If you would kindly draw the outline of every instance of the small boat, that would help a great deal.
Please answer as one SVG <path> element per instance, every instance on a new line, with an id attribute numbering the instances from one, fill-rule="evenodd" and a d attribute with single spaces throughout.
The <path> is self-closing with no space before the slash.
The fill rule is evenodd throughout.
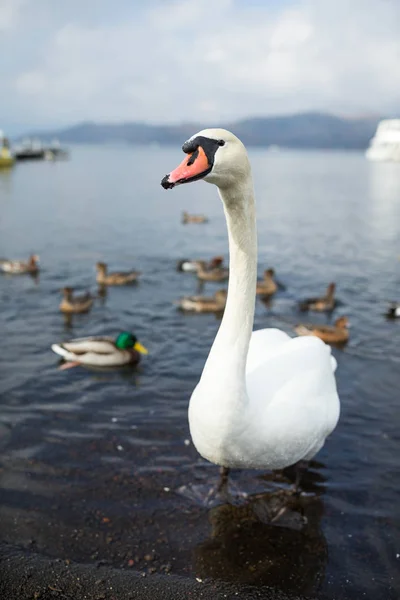
<path id="1" fill-rule="evenodd" d="M 50 145 L 45 147 L 45 154 L 44 156 L 45 160 L 51 161 L 60 160 L 68 158 L 69 154 L 67 149 L 61 147 L 60 143 L 58 139 L 54 139 L 50 144 Z"/>
<path id="2" fill-rule="evenodd" d="M 0 168 L 8 169 L 14 165 L 14 158 L 11 153 L 9 149 L 9 142 L 8 140 L 0 129 Z"/>
<path id="3" fill-rule="evenodd" d="M 14 151 L 14 157 L 16 161 L 41 160 L 45 159 L 45 154 L 46 150 L 41 144 L 40 140 L 24 139 L 21 144 L 21 145 L 16 147 Z"/>
<path id="4" fill-rule="evenodd" d="M 62 147 L 58 139 L 54 139 L 50 144 L 47 149 L 47 152 L 51 153 L 53 157 L 53 159 L 64 159 L 68 157 L 69 153 L 67 149 Z"/>

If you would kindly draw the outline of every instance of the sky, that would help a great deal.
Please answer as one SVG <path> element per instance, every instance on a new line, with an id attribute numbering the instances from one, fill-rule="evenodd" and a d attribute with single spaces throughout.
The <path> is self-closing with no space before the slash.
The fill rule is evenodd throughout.
<path id="1" fill-rule="evenodd" d="M 0 92 L 0 127 L 12 136 L 30 130 L 58 128 L 84 121 L 120 122 L 125 121 L 143 121 L 151 123 L 201 122 L 215 125 L 241 118 L 317 110 L 347 116 L 382 115 L 400 117 L 400 0 L 52 0 L 0 0 L 0 55 L 2 59 Z"/>

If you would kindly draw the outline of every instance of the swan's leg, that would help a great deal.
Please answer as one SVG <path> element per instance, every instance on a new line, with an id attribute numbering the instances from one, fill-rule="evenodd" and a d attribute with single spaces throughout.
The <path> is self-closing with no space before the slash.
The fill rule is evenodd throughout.
<path id="1" fill-rule="evenodd" d="M 225 494 L 228 490 L 228 482 L 229 478 L 230 468 L 225 467 L 221 467 L 220 470 L 220 481 L 217 488 L 217 492 Z"/>
<path id="2" fill-rule="evenodd" d="M 228 484 L 229 478 L 230 469 L 225 467 L 220 467 L 220 478 L 219 482 L 216 486 L 211 488 L 208 493 L 206 499 L 208 503 L 213 496 L 219 496 L 223 498 L 229 498 Z"/>
<path id="3" fill-rule="evenodd" d="M 295 480 L 293 488 L 293 493 L 295 494 L 299 494 L 301 493 L 300 484 L 302 478 L 304 474 L 307 470 L 308 469 L 309 461 L 305 460 L 299 460 L 295 465 Z"/>

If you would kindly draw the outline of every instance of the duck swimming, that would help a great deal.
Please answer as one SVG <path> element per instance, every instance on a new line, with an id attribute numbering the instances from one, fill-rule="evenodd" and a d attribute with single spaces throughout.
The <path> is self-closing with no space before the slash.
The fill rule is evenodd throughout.
<path id="1" fill-rule="evenodd" d="M 336 284 L 334 283 L 330 283 L 327 288 L 325 295 L 320 297 L 315 297 L 306 299 L 299 302 L 299 307 L 301 311 L 306 311 L 327 312 L 331 311 L 335 308 L 336 304 L 335 296 Z"/>
<path id="2" fill-rule="evenodd" d="M 198 259 L 193 260 L 187 259 L 182 259 L 177 262 L 177 271 L 184 272 L 197 272 L 199 268 L 199 263 L 203 263 L 206 264 L 206 269 L 208 270 L 217 267 L 221 266 L 223 262 L 223 257 L 218 256 L 211 259 L 209 262 Z"/>
<path id="3" fill-rule="evenodd" d="M 204 261 L 198 261 L 198 268 L 196 273 L 199 280 L 205 282 L 222 282 L 226 281 L 229 277 L 229 269 L 222 266 L 223 260 L 219 258 L 217 263 L 215 258 L 208 267 Z"/>
<path id="4" fill-rule="evenodd" d="M 121 285 L 125 285 L 133 283 L 137 281 L 141 273 L 136 271 L 122 272 L 118 272 L 108 273 L 108 268 L 106 263 L 102 262 L 98 262 L 96 265 L 97 273 L 96 280 L 98 284 L 105 286 Z"/>
<path id="5" fill-rule="evenodd" d="M 76 313 L 85 313 L 89 312 L 92 307 L 93 303 L 93 298 L 89 292 L 78 296 L 73 296 L 74 289 L 71 287 L 65 287 L 61 290 L 63 294 L 63 298 L 60 304 L 59 308 L 61 312 L 69 314 Z"/>
<path id="6" fill-rule="evenodd" d="M 39 270 L 39 256 L 35 254 L 32 254 L 27 261 L 17 260 L 10 260 L 6 259 L 0 260 L 0 268 L 4 273 L 15 274 L 29 274 L 34 275 L 38 274 Z"/>
<path id="7" fill-rule="evenodd" d="M 224 310 L 227 296 L 227 292 L 224 288 L 216 292 L 213 297 L 199 296 L 190 296 L 184 297 L 174 303 L 182 310 L 188 312 L 208 312 L 206 313 L 215 312 L 220 312 Z"/>
<path id="8" fill-rule="evenodd" d="M 257 244 L 255 203 L 250 163 L 244 145 L 235 135 L 223 129 L 206 129 L 194 135 L 184 143 L 182 148 L 186 156 L 180 165 L 162 179 L 161 185 L 166 189 L 201 179 L 217 186 L 225 214 L 228 230 L 230 257 L 230 276 L 225 311 L 217 334 L 211 348 L 199 381 L 191 396 L 189 406 L 189 426 L 194 445 L 203 458 L 223 467 L 221 483 L 225 488 L 229 468 L 280 469 L 311 458 L 322 448 L 328 435 L 334 430 L 339 419 L 340 405 L 334 373 L 336 362 L 332 356 L 330 347 L 315 336 L 291 338 L 284 332 L 277 329 L 263 329 L 253 332 L 257 270 Z"/>
<path id="9" fill-rule="evenodd" d="M 271 268 L 264 271 L 264 277 L 262 281 L 257 281 L 256 290 L 257 295 L 269 296 L 274 294 L 278 290 L 278 286 L 274 279 L 275 273 L 274 269 Z"/>
<path id="10" fill-rule="evenodd" d="M 386 313 L 386 316 L 389 318 L 400 318 L 400 303 L 391 303 Z"/>
<path id="11" fill-rule="evenodd" d="M 206 223 L 208 222 L 208 218 L 204 215 L 199 215 L 189 214 L 188 212 L 184 211 L 182 214 L 182 222 L 183 224 L 196 223 L 198 224 L 202 223 Z"/>
<path id="12" fill-rule="evenodd" d="M 318 337 L 328 344 L 342 344 L 347 343 L 349 336 L 349 322 L 347 317 L 344 316 L 337 318 L 333 326 L 326 325 L 304 324 L 298 324 L 294 329 L 298 335 L 309 335 Z"/>
<path id="13" fill-rule="evenodd" d="M 136 364 L 140 361 L 141 355 L 148 354 L 147 349 L 139 342 L 134 334 L 127 332 L 122 332 L 115 338 L 107 336 L 95 336 L 73 339 L 67 342 L 56 343 L 51 346 L 52 350 L 73 366 L 80 365 L 86 365 L 104 367 L 120 366 L 130 364 Z"/>

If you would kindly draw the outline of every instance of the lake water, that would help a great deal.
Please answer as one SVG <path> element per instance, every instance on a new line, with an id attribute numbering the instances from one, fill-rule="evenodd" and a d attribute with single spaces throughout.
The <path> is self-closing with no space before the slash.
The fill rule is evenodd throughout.
<path id="1" fill-rule="evenodd" d="M 51 556 L 87 562 L 103 561 L 116 566 L 262 585 L 275 585 L 286 591 L 314 595 L 322 599 L 398 599 L 400 592 L 400 322 L 389 322 L 384 316 L 388 301 L 400 298 L 400 165 L 368 163 L 361 153 L 250 151 L 256 188 L 259 238 L 259 272 L 272 265 L 286 290 L 278 292 L 269 307 L 257 300 L 255 328 L 277 326 L 290 333 L 298 318 L 296 300 L 322 292 L 330 281 L 336 281 L 340 305 L 332 317 L 345 313 L 351 321 L 351 340 L 344 350 L 333 350 L 338 362 L 337 379 L 342 405 L 341 421 L 303 480 L 304 495 L 282 523 L 268 524 L 268 511 L 281 502 L 280 489 L 288 489 L 293 474 L 235 471 L 233 484 L 252 495 L 245 505 L 205 507 L 179 491 L 182 486 L 214 484 L 218 469 L 202 460 L 188 439 L 187 406 L 220 321 L 213 315 L 188 316 L 178 312 L 172 302 L 181 295 L 197 291 L 194 277 L 174 270 L 177 258 L 227 255 L 227 235 L 221 206 L 214 187 L 201 182 L 166 193 L 160 186 L 161 177 L 181 161 L 181 148 L 73 147 L 67 162 L 18 164 L 11 173 L 0 172 L 0 255 L 23 258 L 34 252 L 40 255 L 42 269 L 38 282 L 28 277 L 0 277 L 1 328 L 0 515 L 2 538 Z M 91 334 L 113 334 L 126 329 L 134 331 L 151 352 L 137 369 L 103 372 L 80 368 L 60 371 L 58 359 L 50 350 L 50 343 Z M 137 287 L 111 288 L 88 315 L 78 315 L 68 324 L 58 310 L 62 285 L 96 290 L 94 264 L 103 259 L 114 270 L 136 267 L 144 273 Z M 209 224 L 182 226 L 179 217 L 182 210 L 208 214 Z M 326 322 L 327 317 L 308 315 L 307 320 Z M 307 516 L 307 524 L 299 523 L 299 512 Z M 217 288 L 209 283 L 204 290 L 211 293 Z"/>

